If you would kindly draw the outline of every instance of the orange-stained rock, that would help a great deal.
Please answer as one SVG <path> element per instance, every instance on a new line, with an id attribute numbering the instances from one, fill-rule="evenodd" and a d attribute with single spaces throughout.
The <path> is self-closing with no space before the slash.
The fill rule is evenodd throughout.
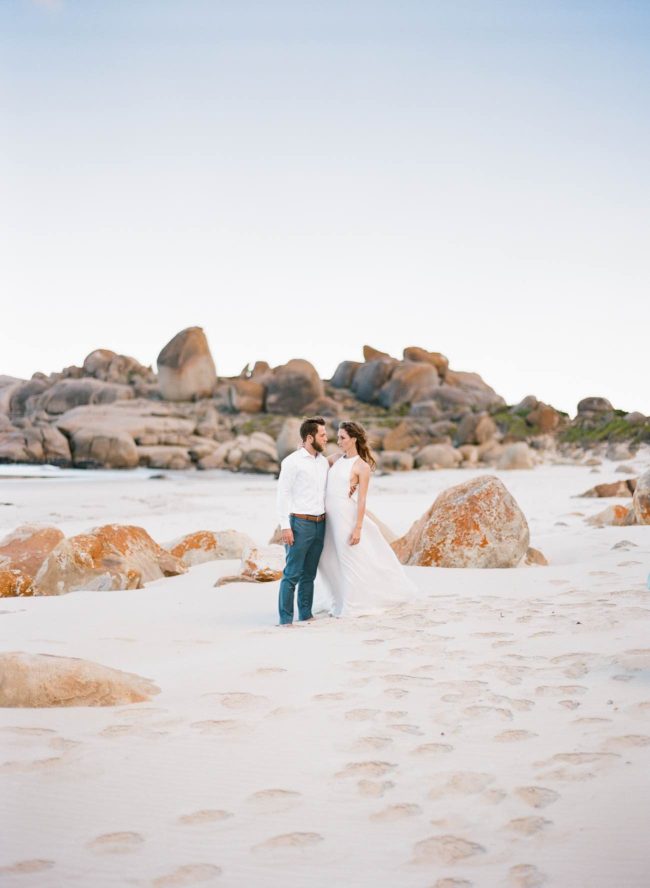
<path id="1" fill-rule="evenodd" d="M 561 419 L 560 413 L 551 406 L 539 401 L 537 406 L 527 414 L 526 421 L 531 425 L 536 425 L 542 433 L 547 433 L 555 430 L 559 426 Z"/>
<path id="2" fill-rule="evenodd" d="M 218 531 L 196 531 L 166 545 L 165 548 L 186 567 L 215 560 L 241 558 L 244 549 L 255 544 L 248 535 L 234 530 Z"/>
<path id="3" fill-rule="evenodd" d="M 432 399 L 440 383 L 438 373 L 435 367 L 428 363 L 406 361 L 397 365 L 388 381 L 384 383 L 378 394 L 378 402 L 387 409 L 396 409 L 408 404 L 416 403 Z"/>
<path id="4" fill-rule="evenodd" d="M 412 565 L 451 567 L 500 568 L 516 566 L 525 554 L 529 543 L 529 530 L 525 517 L 515 500 L 498 478 L 487 474 L 448 489 L 440 494 L 429 509 L 410 529 L 407 534 L 393 543 L 393 548 L 402 563 Z"/>
<path id="5" fill-rule="evenodd" d="M 281 578 L 285 562 L 285 551 L 283 546 L 274 544 L 263 547 L 250 546 L 242 553 L 241 569 L 239 575 L 220 577 L 214 585 L 219 586 L 232 582 L 272 582 Z"/>
<path id="6" fill-rule="evenodd" d="M 233 379 L 228 390 L 228 396 L 231 409 L 237 412 L 248 413 L 260 413 L 264 408 L 264 403 L 266 391 L 265 386 L 259 382 L 252 379 Z"/>
<path id="7" fill-rule="evenodd" d="M 628 526 L 636 523 L 634 510 L 632 506 L 627 506 L 615 504 L 607 507 L 602 511 L 586 519 L 586 523 L 596 527 L 611 526 Z"/>
<path id="8" fill-rule="evenodd" d="M 64 538 L 64 534 L 58 528 L 51 526 L 26 524 L 20 526 L 0 541 L 0 569 L 18 569 L 33 578 L 49 554 Z"/>
<path id="9" fill-rule="evenodd" d="M 117 670 L 88 660 L 37 653 L 7 652 L 0 654 L 0 707 L 106 706 L 143 702 L 159 692 L 159 688 L 150 680 L 134 674 Z"/>
<path id="10" fill-rule="evenodd" d="M 396 360 L 387 353 L 379 350 L 369 345 L 363 345 L 363 353 L 364 361 L 368 362 L 384 359 Z"/>
<path id="11" fill-rule="evenodd" d="M 633 507 L 637 524 L 650 525 L 650 470 L 648 470 L 641 475 L 636 484 L 633 499 Z"/>
<path id="12" fill-rule="evenodd" d="M 108 590 L 141 588 L 145 582 L 184 573 L 186 569 L 180 561 L 157 544 L 144 529 L 136 526 L 109 524 L 61 541 L 50 553 L 35 578 L 35 595 L 55 595 L 80 589 L 93 590 Z"/>
<path id="13" fill-rule="evenodd" d="M 33 582 L 32 577 L 19 569 L 11 568 L 0 568 L 0 598 L 25 596 L 29 596 L 33 595 Z"/>

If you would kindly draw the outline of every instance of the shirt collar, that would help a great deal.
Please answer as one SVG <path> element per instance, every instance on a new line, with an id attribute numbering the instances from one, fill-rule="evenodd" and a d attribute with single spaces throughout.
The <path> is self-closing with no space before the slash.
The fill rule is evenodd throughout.
<path id="1" fill-rule="evenodd" d="M 315 457 L 312 457 L 312 456 L 305 448 L 301 446 L 299 449 L 299 451 L 303 457 L 306 457 L 311 459 L 313 458 L 317 459 L 324 454 L 319 453 L 316 453 Z"/>

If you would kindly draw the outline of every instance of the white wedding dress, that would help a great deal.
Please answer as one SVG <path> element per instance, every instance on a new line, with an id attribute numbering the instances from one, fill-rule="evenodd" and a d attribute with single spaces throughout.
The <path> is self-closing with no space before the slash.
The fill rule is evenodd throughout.
<path id="1" fill-rule="evenodd" d="M 366 513 L 363 520 L 360 542 L 350 546 L 349 538 L 357 522 L 357 492 L 351 498 L 349 494 L 353 464 L 360 456 L 351 458 L 339 457 L 328 472 L 325 502 L 326 516 L 325 540 L 315 583 L 315 611 L 326 610 L 333 616 L 356 616 L 372 613 L 413 599 L 417 593 L 416 587 L 409 579 L 392 549 L 373 520 Z"/>

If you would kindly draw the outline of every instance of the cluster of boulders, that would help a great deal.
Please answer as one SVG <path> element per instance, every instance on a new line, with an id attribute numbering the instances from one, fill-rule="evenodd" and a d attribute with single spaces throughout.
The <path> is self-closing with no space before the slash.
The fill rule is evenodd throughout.
<path id="1" fill-rule="evenodd" d="M 66 538 L 60 529 L 51 526 L 23 525 L 0 541 L 0 597 L 43 595 L 57 595 L 77 590 L 113 590 L 136 589 L 153 580 L 185 573 L 189 567 L 206 561 L 237 558 L 254 543 L 247 535 L 233 530 L 219 531 L 197 531 L 161 546 L 140 526 L 109 524 Z"/>
<path id="2" fill-rule="evenodd" d="M 548 458 L 585 458 L 581 448 L 558 444 L 558 434 L 572 425 L 566 415 L 530 395 L 511 408 L 478 374 L 452 370 L 445 355 L 414 346 L 404 349 L 401 360 L 367 345 L 363 349 L 364 361 L 342 361 L 331 380 L 322 380 L 311 362 L 298 358 L 273 368 L 263 361 L 245 367 L 237 377 L 219 377 L 204 331 L 192 326 L 175 335 L 157 357 L 157 372 L 131 357 L 101 348 L 90 353 L 82 363 L 52 374 L 35 373 L 29 381 L 0 376 L 0 462 L 47 463 L 62 466 L 124 468 L 185 469 L 190 468 L 277 473 L 281 459 L 299 444 L 298 428 L 304 415 L 323 415 L 328 421 L 332 449 L 339 419 L 352 417 L 365 424 L 381 470 L 386 472 L 485 465 L 500 469 L 532 468 L 545 450 Z M 582 434 L 617 415 L 604 398 L 587 398 L 580 402 L 574 423 Z M 640 414 L 628 414 L 629 423 L 648 421 Z M 613 442 L 608 446 L 629 455 L 629 447 Z"/>

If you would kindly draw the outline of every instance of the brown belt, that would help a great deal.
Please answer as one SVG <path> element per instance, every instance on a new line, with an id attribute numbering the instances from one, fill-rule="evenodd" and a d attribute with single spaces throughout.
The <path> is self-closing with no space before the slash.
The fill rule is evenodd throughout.
<path id="1" fill-rule="evenodd" d="M 325 514 L 317 516 L 304 514 L 291 513 L 292 517 L 308 520 L 314 522 L 321 522 L 325 520 Z"/>

